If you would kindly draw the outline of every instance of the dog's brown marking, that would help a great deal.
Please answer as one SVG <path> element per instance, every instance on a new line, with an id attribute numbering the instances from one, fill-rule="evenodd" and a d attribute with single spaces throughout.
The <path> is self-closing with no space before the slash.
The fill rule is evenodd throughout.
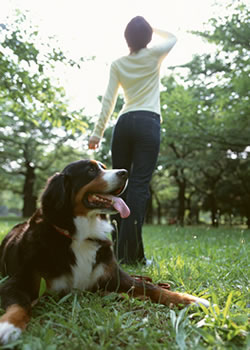
<path id="1" fill-rule="evenodd" d="M 107 185 L 105 181 L 103 179 L 101 175 L 100 175 L 92 181 L 87 185 L 82 187 L 78 192 L 75 197 L 74 214 L 76 216 L 86 216 L 91 209 L 85 207 L 82 201 L 86 193 L 90 192 L 91 193 L 102 193 L 106 191 Z"/>
<path id="2" fill-rule="evenodd" d="M 26 309 L 16 304 L 13 304 L 7 308 L 6 313 L 0 318 L 0 322 L 7 322 L 23 330 L 25 329 L 30 319 L 30 316 Z"/>

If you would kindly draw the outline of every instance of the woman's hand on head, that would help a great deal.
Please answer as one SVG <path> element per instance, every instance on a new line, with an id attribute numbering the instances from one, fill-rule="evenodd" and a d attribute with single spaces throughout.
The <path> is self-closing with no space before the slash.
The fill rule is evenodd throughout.
<path id="1" fill-rule="evenodd" d="M 89 139 L 88 145 L 89 147 L 89 149 L 93 149 L 94 150 L 98 148 L 100 142 L 100 138 L 99 138 L 95 136 L 91 136 Z"/>

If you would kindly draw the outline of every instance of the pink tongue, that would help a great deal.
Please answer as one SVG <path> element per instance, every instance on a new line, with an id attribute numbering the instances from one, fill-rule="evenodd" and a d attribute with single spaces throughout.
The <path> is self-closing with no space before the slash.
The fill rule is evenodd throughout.
<path id="1" fill-rule="evenodd" d="M 130 210 L 126 204 L 123 200 L 122 198 L 113 196 L 111 195 L 105 195 L 105 197 L 111 200 L 112 200 L 113 204 L 112 204 L 115 209 L 119 212 L 121 217 L 123 218 L 127 218 L 130 214 Z"/>
<path id="2" fill-rule="evenodd" d="M 130 210 L 126 204 L 121 198 L 117 197 L 113 197 L 113 207 L 119 212 L 121 217 L 123 218 L 127 218 L 130 214 Z"/>

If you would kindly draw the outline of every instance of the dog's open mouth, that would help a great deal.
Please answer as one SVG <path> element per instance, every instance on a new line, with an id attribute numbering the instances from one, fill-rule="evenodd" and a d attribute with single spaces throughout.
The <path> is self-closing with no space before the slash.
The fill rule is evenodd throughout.
<path id="1" fill-rule="evenodd" d="M 98 209 L 106 211 L 115 211 L 119 212 L 122 218 L 126 218 L 130 215 L 130 211 L 128 207 L 122 198 L 118 197 L 114 194 L 118 193 L 117 194 L 121 192 L 122 191 L 118 190 L 113 194 L 88 193 L 85 197 L 84 200 L 85 205 L 89 208 L 92 209 Z"/>

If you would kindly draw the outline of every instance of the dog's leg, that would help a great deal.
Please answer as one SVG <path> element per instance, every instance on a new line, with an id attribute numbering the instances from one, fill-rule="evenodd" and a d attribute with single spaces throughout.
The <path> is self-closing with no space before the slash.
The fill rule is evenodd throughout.
<path id="1" fill-rule="evenodd" d="M 30 279 L 31 274 L 25 277 L 23 276 L 16 276 L 10 278 L 0 286 L 1 305 L 4 310 L 5 308 L 5 313 L 0 319 L 0 344 L 6 344 L 17 339 L 26 327 L 29 321 L 31 313 L 31 303 L 35 298 L 38 294 L 38 290 L 34 291 L 34 279 Z"/>
<path id="2" fill-rule="evenodd" d="M 145 281 L 136 279 L 130 276 L 122 270 L 118 270 L 118 285 L 117 292 L 125 292 L 134 297 L 138 297 L 141 299 L 146 298 L 144 299 L 150 298 L 153 302 L 162 304 L 170 306 L 171 305 L 184 305 L 195 304 L 197 305 L 202 304 L 207 307 L 209 307 L 209 303 L 207 300 L 190 295 L 176 292 L 169 291 L 158 286 L 152 284 Z"/>
<path id="3" fill-rule="evenodd" d="M 30 317 L 30 313 L 28 309 L 20 305 L 16 304 L 11 304 L 13 305 L 8 306 L 6 310 L 6 312 L 0 319 L 0 343 L 2 344 L 6 344 L 17 339 L 26 327 L 29 321 Z"/>

